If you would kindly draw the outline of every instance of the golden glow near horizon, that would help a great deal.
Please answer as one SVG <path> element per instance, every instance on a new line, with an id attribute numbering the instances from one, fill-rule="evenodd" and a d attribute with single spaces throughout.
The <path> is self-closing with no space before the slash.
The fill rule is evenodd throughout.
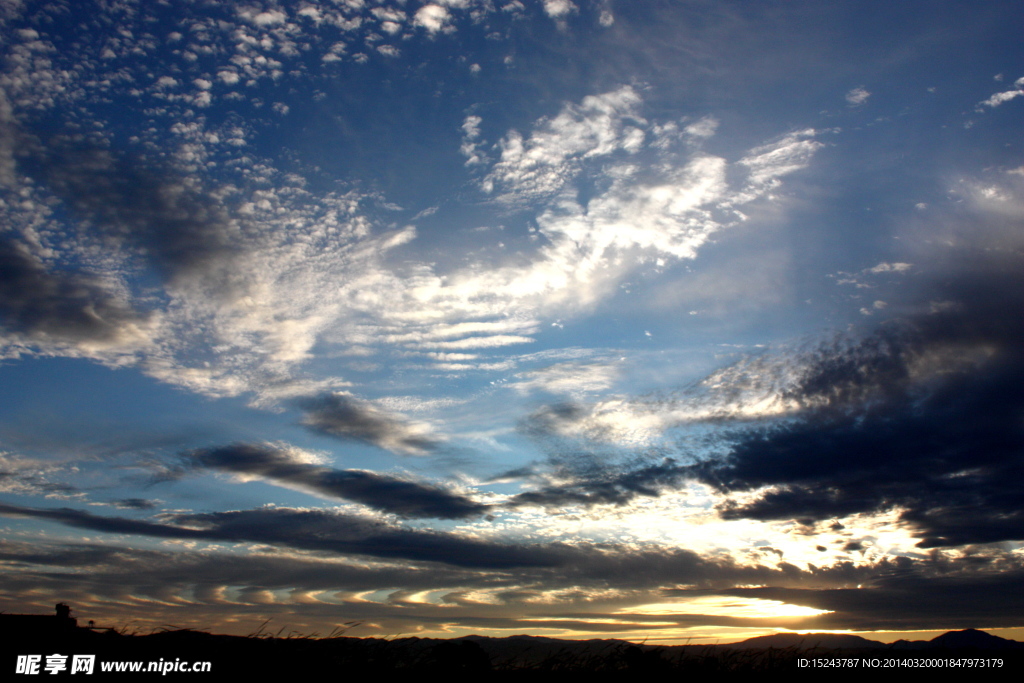
<path id="1" fill-rule="evenodd" d="M 832 612 L 828 610 L 823 610 L 771 600 L 725 596 L 702 596 L 669 602 L 646 604 L 616 610 L 617 614 L 670 615 L 701 615 L 756 619 L 771 618 L 789 618 L 812 617 Z"/>

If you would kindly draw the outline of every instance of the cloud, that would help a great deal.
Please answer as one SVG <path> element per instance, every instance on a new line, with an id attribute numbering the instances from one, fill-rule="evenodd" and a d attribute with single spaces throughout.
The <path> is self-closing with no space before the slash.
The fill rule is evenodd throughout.
<path id="1" fill-rule="evenodd" d="M 660 588 L 666 585 L 701 587 L 731 587 L 737 583 L 765 585 L 799 585 L 803 577 L 796 567 L 743 566 L 726 557 L 704 557 L 688 549 L 675 547 L 613 547 L 581 541 L 570 544 L 557 542 L 520 543 L 486 540 L 463 533 L 413 529 L 377 520 L 325 510 L 267 507 L 256 509 L 206 513 L 178 513 L 161 515 L 162 523 L 97 515 L 69 508 L 48 509 L 0 504 L 0 515 L 46 520 L 72 527 L 113 534 L 129 534 L 168 539 L 264 544 L 281 549 L 309 550 L 337 557 L 367 557 L 406 563 L 436 563 L 456 568 L 504 573 L 515 568 L 514 583 L 538 582 L 538 588 L 585 585 Z M 868 568 L 841 567 L 816 569 L 817 585 L 835 585 L 833 581 L 863 580 Z"/>
<path id="2" fill-rule="evenodd" d="M 374 292 L 394 291 L 397 278 L 379 265 L 382 253 L 413 238 L 412 229 L 373 235 L 358 205 L 373 198 L 358 194 L 312 196 L 300 188 L 303 180 L 265 169 L 273 188 L 240 190 L 230 185 L 206 187 L 172 163 L 158 167 L 139 158 L 94 146 L 55 140 L 45 155 L 29 146 L 23 171 L 31 171 L 38 180 L 30 196 L 40 208 L 61 200 L 71 218 L 58 223 L 42 210 L 37 220 L 49 221 L 48 230 L 38 231 L 27 218 L 16 223 L 20 237 L 5 237 L 0 245 L 4 267 L 0 291 L 0 322 L 9 334 L 6 342 L 44 353 L 93 356 L 125 363 L 124 351 L 150 376 L 207 394 L 223 396 L 268 388 L 267 397 L 285 382 L 294 382 L 293 368 L 308 359 L 316 340 L 352 312 L 352 291 L 373 311 L 380 311 Z M 203 136 L 184 125 L 188 136 Z"/>
<path id="3" fill-rule="evenodd" d="M 497 200 L 507 202 L 521 202 L 553 195 L 580 172 L 580 163 L 585 159 L 608 155 L 620 150 L 635 151 L 643 139 L 643 132 L 634 125 L 644 123 L 637 113 L 642 100 L 632 87 L 626 86 L 614 91 L 584 98 L 579 105 L 567 104 L 554 119 L 539 121 L 533 133 L 525 141 L 518 131 L 511 131 L 500 141 L 501 157 L 481 183 L 487 192 L 498 189 Z"/>
<path id="4" fill-rule="evenodd" d="M 544 10 L 549 16 L 555 19 L 561 19 L 574 12 L 579 10 L 571 0 L 544 0 Z"/>
<path id="5" fill-rule="evenodd" d="M 865 588 L 856 587 L 820 589 L 768 587 L 758 588 L 738 588 L 721 592 L 725 595 L 773 600 L 832 612 L 815 619 L 815 627 L 822 630 L 836 628 L 863 631 L 940 630 L 975 628 L 984 623 L 987 628 L 1014 627 L 1019 623 L 1015 616 L 1023 606 L 1020 597 L 1024 584 L 1024 574 L 1019 567 L 1000 566 L 990 558 L 978 557 L 976 571 L 963 571 L 962 575 L 930 576 L 918 565 L 904 562 L 898 571 L 888 576 L 882 573 Z M 970 558 L 965 558 L 963 569 L 970 567 Z M 897 604 L 902 606 L 897 611 L 891 608 Z"/>
<path id="6" fill-rule="evenodd" d="M 633 451 L 668 447 L 671 430 L 689 425 L 742 423 L 785 416 L 798 410 L 800 406 L 787 392 L 797 378 L 794 353 L 774 352 L 745 357 L 692 384 L 676 390 L 644 397 L 611 396 L 589 403 L 579 399 L 541 407 L 523 419 L 521 429 L 549 451 L 569 448 L 602 449 L 610 448 Z"/>
<path id="7" fill-rule="evenodd" d="M 914 264 L 899 262 L 890 263 L 886 262 L 882 262 L 875 266 L 864 270 L 863 272 L 873 274 L 878 274 L 891 272 L 900 273 L 907 272 Z"/>
<path id="8" fill-rule="evenodd" d="M 717 509 L 726 520 L 821 521 L 850 515 L 888 513 L 913 532 L 922 547 L 946 547 L 1024 539 L 1024 499 L 1013 484 L 1024 467 L 1024 427 L 1018 418 L 1024 408 L 1024 326 L 1016 312 L 1024 306 L 1018 238 L 998 231 L 979 247 L 956 246 L 936 260 L 941 264 L 922 271 L 917 312 L 862 333 L 837 335 L 834 340 L 750 356 L 676 392 L 641 398 L 611 397 L 589 404 L 580 401 L 544 406 L 525 418 L 520 429 L 549 453 L 548 469 L 531 472 L 537 488 L 516 499 L 541 505 L 625 501 L 679 488 L 690 478 L 709 483 L 728 498 Z M 909 271 L 910 263 L 882 262 L 864 273 L 895 274 Z M 719 427 L 711 441 L 686 437 L 685 425 Z M 682 463 L 669 469 L 644 463 L 667 453 L 681 453 Z M 878 299 L 874 310 L 895 307 Z M 613 455 L 619 459 L 615 467 L 602 463 Z"/>
<path id="9" fill-rule="evenodd" d="M 743 158 L 738 163 L 748 168 L 750 173 L 747 187 L 740 195 L 741 201 L 749 201 L 748 197 L 753 198 L 779 185 L 781 176 L 794 172 L 806 167 L 814 153 L 823 145 L 812 138 L 817 134 L 812 128 L 786 135 L 773 142 L 754 148 Z"/>
<path id="10" fill-rule="evenodd" d="M 463 132 L 462 141 L 460 151 L 467 159 L 465 163 L 466 166 L 472 166 L 482 164 L 487 161 L 486 155 L 480 149 L 482 145 L 480 126 L 482 122 L 482 118 L 475 115 L 469 115 L 465 119 L 461 128 Z"/>
<path id="11" fill-rule="evenodd" d="M 86 273 L 49 268 L 20 242 L 4 238 L 0 243 L 0 328 L 27 344 L 76 345 L 85 350 L 95 350 L 113 347 L 129 347 L 145 342 L 151 315 L 134 309 L 116 280 Z"/>
<path id="12" fill-rule="evenodd" d="M 0 89 L 0 188 L 14 187 L 16 177 L 16 168 L 15 151 L 19 135 L 19 131 L 15 121 L 13 109 L 4 89 Z"/>
<path id="13" fill-rule="evenodd" d="M 55 474 L 67 475 L 63 468 L 52 463 L 29 458 L 13 456 L 11 453 L 0 451 L 0 492 L 22 495 L 39 495 L 51 498 L 70 498 L 80 496 L 82 492 L 78 487 L 62 482 L 53 480 Z"/>
<path id="14" fill-rule="evenodd" d="M 512 385 L 518 392 L 527 393 L 538 391 L 575 396 L 605 390 L 611 387 L 622 371 L 621 367 L 610 363 L 594 363 L 564 362 L 541 369 L 528 371 L 517 374 L 517 379 Z"/>
<path id="15" fill-rule="evenodd" d="M 120 544 L 0 541 L 0 557 L 11 569 L 0 576 L 0 586 L 15 594 L 30 586 L 38 591 L 59 593 L 101 624 L 124 620 L 124 605 L 139 599 L 148 601 L 142 625 L 204 624 L 206 629 L 230 633 L 232 623 L 251 629 L 271 616 L 305 632 L 330 630 L 341 612 L 347 620 L 363 620 L 358 635 L 384 635 L 404 630 L 499 629 L 571 628 L 577 633 L 630 624 L 676 636 L 680 629 L 699 625 L 781 627 L 809 630 L 912 630 L 1015 626 L 1024 572 L 1011 553 L 976 552 L 958 557 L 895 558 L 860 566 L 847 562 L 831 567 L 739 565 L 724 558 L 702 557 L 681 549 L 588 549 L 562 565 L 503 568 L 466 568 L 436 563 L 377 559 L 373 563 L 277 549 L 240 553 L 218 548 L 139 549 Z M 751 616 L 751 610 L 781 604 L 832 612 L 802 619 Z M 428 591 L 441 603 L 421 600 Z M 40 611 L 45 605 L 31 605 L 22 611 Z"/>
<path id="16" fill-rule="evenodd" d="M 820 146 L 813 130 L 796 131 L 753 149 L 735 163 L 699 151 L 699 141 L 714 136 L 715 122 L 707 118 L 685 136 L 674 123 L 652 124 L 641 116 L 642 99 L 634 88 L 629 86 L 564 105 L 556 117 L 539 119 L 528 138 L 513 130 L 500 141 L 501 155 L 481 181 L 481 187 L 499 203 L 513 208 L 540 203 L 534 237 L 544 240 L 528 267 L 468 268 L 448 275 L 437 296 L 468 302 L 481 299 L 494 304 L 510 301 L 543 313 L 590 307 L 616 290 L 616 285 L 642 263 L 652 258 L 692 259 L 713 233 L 746 219 L 738 207 L 760 199 L 780 186 L 782 177 L 806 167 Z M 731 176 L 741 181 L 737 188 L 729 180 Z"/>
<path id="17" fill-rule="evenodd" d="M 589 468 L 589 472 L 573 472 L 571 468 L 560 468 L 547 478 L 558 480 L 515 495 L 506 504 L 512 508 L 530 506 L 561 508 L 572 506 L 616 505 L 623 506 L 640 497 L 658 497 L 665 489 L 679 489 L 691 476 L 689 469 L 668 458 L 663 463 L 630 469 L 619 466 L 606 468 Z"/>
<path id="18" fill-rule="evenodd" d="M 845 98 L 850 107 L 855 107 L 863 105 L 868 99 L 870 97 L 871 93 L 866 90 L 862 87 L 859 87 L 852 89 L 846 94 Z"/>
<path id="19" fill-rule="evenodd" d="M 445 8 L 436 4 L 426 4 L 416 11 L 412 24 L 425 28 L 430 34 L 434 34 L 446 27 L 451 18 L 449 11 Z"/>
<path id="20" fill-rule="evenodd" d="M 709 138 L 714 136 L 718 128 L 720 122 L 715 118 L 708 116 L 686 126 L 684 130 L 685 133 L 700 139 Z"/>
<path id="21" fill-rule="evenodd" d="M 696 466 L 693 472 L 725 493 L 753 493 L 723 504 L 719 510 L 727 518 L 819 520 L 862 512 L 893 510 L 915 529 L 923 548 L 1024 539 L 1024 497 L 1014 483 L 1024 467 L 1024 429 L 1018 417 L 1024 408 L 1024 326 L 1013 312 L 1024 306 L 1020 264 L 1017 255 L 960 255 L 961 266 L 933 287 L 933 298 L 948 303 L 913 317 L 884 325 L 862 339 L 822 346 L 797 366 L 798 380 L 785 391 L 785 398 L 801 407 L 792 420 L 735 435 L 728 456 Z"/>
<path id="22" fill-rule="evenodd" d="M 198 280 L 207 288 L 237 297 L 244 292 L 244 285 L 235 269 L 229 265 L 241 256 L 240 226 L 221 203 L 183 177 L 149 168 L 124 155 L 115 155 L 107 150 L 51 145 L 50 161 L 45 171 L 49 186 L 77 216 L 83 227 L 87 226 L 114 246 L 123 245 L 140 250 L 172 285 L 186 288 Z"/>
<path id="23" fill-rule="evenodd" d="M 116 534 L 130 534 L 171 539 L 261 543 L 304 550 L 311 550 L 346 556 L 359 556 L 443 563 L 460 567 L 487 569 L 555 566 L 582 554 L 566 545 L 554 544 L 529 546 L 488 542 L 452 533 L 407 529 L 360 517 L 325 511 L 284 508 L 269 508 L 201 514 L 177 514 L 168 516 L 169 524 L 95 515 L 69 508 L 41 509 L 0 504 L 0 515 L 48 520 L 77 528 Z"/>
<path id="24" fill-rule="evenodd" d="M 139 510 L 151 510 L 157 508 L 157 503 L 151 500 L 140 498 L 127 498 L 125 499 L 119 499 L 111 501 L 112 505 L 120 509 Z"/>
<path id="25" fill-rule="evenodd" d="M 360 470 L 339 470 L 312 463 L 295 449 L 278 448 L 273 446 L 240 443 L 217 448 L 196 450 L 186 454 L 186 462 L 193 466 L 219 470 L 249 477 L 259 477 L 281 485 L 293 487 L 327 497 L 360 503 L 374 509 L 403 517 L 457 519 L 477 516 L 488 511 L 489 507 L 443 488 L 392 476 Z"/>
<path id="26" fill-rule="evenodd" d="M 481 117 L 467 117 L 463 127 L 470 154 L 500 206 L 534 201 L 536 247 L 503 264 L 473 257 L 449 272 L 429 263 L 408 263 L 400 269 L 385 264 L 386 254 L 417 238 L 414 226 L 381 230 L 371 211 L 387 206 L 381 197 L 356 192 L 312 194 L 303 179 L 241 154 L 236 144 L 248 145 L 253 132 L 233 123 L 213 131 L 203 119 L 176 121 L 170 128 L 177 152 L 161 165 L 106 144 L 50 139 L 45 154 L 30 146 L 17 170 L 33 175 L 41 206 L 58 198 L 71 218 L 55 222 L 31 254 L 49 252 L 48 261 L 9 246 L 3 255 L 12 262 L 6 318 L 8 330 L 35 352 L 113 357 L 131 349 L 130 361 L 152 377 L 216 397 L 252 393 L 254 405 L 266 406 L 286 396 L 281 388 L 306 380 L 297 376 L 320 343 L 341 353 L 393 354 L 396 346 L 429 354 L 494 349 L 535 342 L 541 316 L 568 315 L 592 307 L 615 291 L 621 280 L 655 258 L 693 258 L 712 233 L 743 219 L 735 208 L 777 186 L 779 176 L 805 166 L 816 146 L 806 131 L 756 149 L 736 163 L 698 152 L 692 141 L 715 133 L 709 122 L 687 138 L 669 126 L 649 125 L 641 115 L 642 100 L 634 88 L 625 87 L 564 105 L 555 117 L 540 119 L 515 153 L 516 132 L 506 134 L 501 158 L 491 163 L 481 152 Z M 222 153 L 252 177 L 240 185 L 205 182 L 205 163 Z M 419 366 L 426 371 L 495 371 L 512 367 L 501 358 L 483 358 L 478 362 Z M 433 445 L 428 429 L 392 442 L 396 452 L 423 452 Z M 345 427 L 333 433 L 380 444 L 365 431 Z M 746 187 L 730 188 L 730 176 L 747 177 Z M 29 244 L 33 233 L 26 227 L 17 243 Z M 348 378 L 334 378 L 330 388 L 349 385 Z M 200 87 L 218 88 L 211 75 Z"/>
<path id="27" fill-rule="evenodd" d="M 441 443 L 426 424 L 412 422 L 397 414 L 384 411 L 365 401 L 360 400 L 346 394 L 335 393 L 302 400 L 298 404 L 307 412 L 302 424 L 314 431 L 345 440 L 361 441 L 396 453 L 410 455 L 422 455 L 437 448 Z"/>
<path id="28" fill-rule="evenodd" d="M 986 100 L 979 102 L 978 107 L 979 111 L 982 106 L 986 106 L 993 108 L 1018 97 L 1024 95 L 1024 76 L 1015 81 L 1013 90 L 1009 90 L 996 93 Z"/>

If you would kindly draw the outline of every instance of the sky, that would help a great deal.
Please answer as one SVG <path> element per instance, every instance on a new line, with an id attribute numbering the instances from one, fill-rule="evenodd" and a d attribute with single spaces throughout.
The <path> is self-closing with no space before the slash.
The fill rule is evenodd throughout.
<path id="1" fill-rule="evenodd" d="M 347 623 L 349 636 L 535 635 L 673 643 L 730 641 L 785 630 L 854 632 L 889 640 L 970 627 L 1024 638 L 1024 143 L 1024 7 L 1019 2 L 607 0 L 315 0 L 214 3 L 204 0 L 0 1 L 0 610 L 45 613 L 60 600 L 95 622 L 143 630 L 170 625 L 246 635 L 257 630 L 326 634 Z"/>

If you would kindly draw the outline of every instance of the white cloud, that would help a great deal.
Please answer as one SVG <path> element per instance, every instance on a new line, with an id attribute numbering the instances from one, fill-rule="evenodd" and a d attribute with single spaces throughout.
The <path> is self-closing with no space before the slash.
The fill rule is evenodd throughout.
<path id="1" fill-rule="evenodd" d="M 438 349 L 448 349 L 455 350 L 489 348 L 529 343 L 535 342 L 534 338 L 512 335 L 495 335 L 483 337 L 469 337 L 454 341 L 440 341 L 421 344 L 423 346 Z"/>
<path id="2" fill-rule="evenodd" d="M 763 193 L 780 184 L 780 177 L 806 167 L 814 153 L 823 145 L 812 139 L 816 133 L 812 128 L 785 136 L 775 142 L 755 148 L 738 163 L 750 169 L 748 189 L 758 193 Z"/>
<path id="3" fill-rule="evenodd" d="M 76 497 L 81 495 L 76 488 L 54 480 L 55 476 L 64 479 L 73 479 L 78 467 L 33 458 L 0 450 L 0 492 L 22 496 L 44 496 L 48 498 L 66 499 Z"/>
<path id="4" fill-rule="evenodd" d="M 586 97 L 579 105 L 567 104 L 555 118 L 541 121 L 534 132 L 526 140 L 516 131 L 512 131 L 500 141 L 501 158 L 482 183 L 485 188 L 499 189 L 498 200 L 513 202 L 537 198 L 554 193 L 579 172 L 579 161 L 627 149 L 627 143 L 635 150 L 637 142 L 635 127 L 626 125 L 631 121 L 644 122 L 636 113 L 642 101 L 633 88 L 627 86 L 602 95 Z"/>
<path id="5" fill-rule="evenodd" d="M 468 166 L 477 165 L 486 162 L 486 157 L 480 149 L 481 145 L 480 138 L 481 133 L 480 126 L 482 122 L 482 117 L 471 115 L 466 117 L 461 128 L 463 132 L 463 139 L 460 151 L 468 160 L 464 163 Z"/>
<path id="6" fill-rule="evenodd" d="M 867 269 L 863 272 L 874 274 L 877 274 L 889 272 L 895 272 L 900 273 L 905 272 L 911 268 L 912 264 L 908 263 L 898 262 L 891 263 L 883 262 L 875 266 Z"/>
<path id="7" fill-rule="evenodd" d="M 379 20 L 384 21 L 402 22 L 406 20 L 407 16 L 405 12 L 394 7 L 379 6 L 370 10 L 371 14 Z"/>
<path id="8" fill-rule="evenodd" d="M 563 18 L 578 9 L 574 3 L 569 0 L 544 0 L 544 11 L 551 17 L 557 19 Z"/>
<path id="9" fill-rule="evenodd" d="M 153 377 L 216 397 L 248 393 L 262 407 L 309 390 L 336 391 L 352 379 L 307 377 L 304 373 L 318 348 L 339 356 L 358 349 L 375 367 L 414 351 L 406 362 L 426 371 L 505 370 L 516 367 L 508 358 L 510 349 L 535 342 L 547 314 L 563 319 L 591 308 L 616 289 L 619 282 L 654 259 L 691 259 L 712 234 L 736 222 L 735 205 L 761 197 L 779 176 L 805 165 L 816 144 L 803 132 L 757 149 L 737 164 L 697 151 L 688 138 L 706 138 L 718 124 L 710 117 L 691 124 L 685 134 L 675 125 L 649 123 L 642 115 L 642 98 L 632 86 L 564 105 L 554 116 L 538 120 L 524 136 L 511 130 L 503 137 L 501 157 L 494 162 L 483 155 L 483 118 L 469 114 L 462 123 L 463 153 L 495 187 L 497 203 L 528 206 L 535 220 L 537 243 L 508 261 L 495 263 L 467 252 L 458 267 L 447 269 L 406 259 L 400 268 L 387 265 L 388 254 L 416 238 L 415 228 L 388 229 L 367 217 L 368 206 L 385 207 L 385 199 L 365 193 L 310 193 L 300 178 L 288 176 L 252 156 L 249 131 L 235 123 L 212 129 L 202 117 L 182 118 L 171 127 L 183 176 L 161 189 L 183 212 L 190 196 L 205 215 L 219 217 L 201 229 L 204 249 L 196 267 L 180 268 L 164 281 L 159 296 L 132 290 L 147 252 L 127 245 L 122 254 L 95 245 L 54 240 L 39 246 L 70 262 L 84 261 L 91 252 L 104 255 L 95 267 L 125 306 L 144 306 L 148 316 L 117 344 L 34 342 L 36 346 L 8 346 L 4 353 L 88 354 L 110 363 L 135 364 Z M 238 184 L 204 185 L 202 168 L 216 153 L 252 179 Z M 235 65 L 191 80 L 200 93 L 243 81 L 248 62 L 236 60 Z M 588 173 L 599 190 L 583 203 L 569 181 Z M 737 191 L 728 181 L 731 170 L 758 180 Z M 0 146 L 0 170 L 14 164 L 12 154 Z M 596 369 L 578 386 L 603 386 Z M 569 377 L 544 380 L 569 392 Z M 539 377 L 520 377 L 523 386 L 541 386 Z M 265 108 L 284 114 L 288 110 L 270 101 Z M 345 48 L 336 42 L 332 54 Z"/>
<path id="10" fill-rule="evenodd" d="M 719 420 L 747 420 L 782 416 L 799 408 L 794 400 L 786 398 L 786 390 L 798 377 L 799 368 L 788 355 L 749 357 L 713 373 L 697 384 L 667 395 L 643 397 L 614 396 L 588 404 L 577 402 L 572 413 L 564 415 L 546 410 L 539 411 L 533 418 L 552 437 L 584 440 L 595 443 L 606 443 L 629 449 L 641 449 L 660 444 L 669 430 L 687 424 Z"/>
<path id="11" fill-rule="evenodd" d="M 381 337 L 386 341 L 391 343 L 420 345 L 425 342 L 482 334 L 491 334 L 497 336 L 510 332 L 533 333 L 537 328 L 537 322 L 533 320 L 500 320 L 485 322 L 464 322 L 452 324 L 436 323 L 423 326 L 407 325 L 402 326 L 403 332 Z"/>
<path id="12" fill-rule="evenodd" d="M 707 116 L 689 125 L 684 129 L 687 134 L 699 138 L 709 138 L 715 135 L 720 122 L 713 117 Z"/>
<path id="13" fill-rule="evenodd" d="M 516 309 L 531 317 L 588 308 L 615 289 L 618 282 L 653 254 L 679 259 L 692 258 L 714 232 L 738 221 L 735 206 L 757 199 L 779 184 L 781 176 L 804 167 L 820 144 L 809 139 L 812 131 L 799 132 L 758 148 L 739 162 L 739 168 L 748 170 L 749 182 L 737 192 L 726 181 L 729 163 L 722 158 L 696 153 L 682 165 L 663 163 L 648 168 L 630 161 L 635 127 L 624 121 L 647 125 L 639 115 L 640 99 L 630 87 L 586 99 L 579 105 L 566 105 L 556 118 L 542 119 L 528 139 L 516 133 L 505 136 L 505 150 L 487 177 L 505 191 L 498 199 L 505 202 L 552 197 L 537 217 L 538 235 L 546 239 L 529 263 L 495 267 L 472 264 L 441 277 L 425 271 L 411 291 L 423 316 L 431 309 L 448 320 L 453 315 L 494 318 Z M 568 179 L 580 172 L 586 160 L 602 157 L 601 171 L 606 189 L 581 206 L 572 192 L 564 190 Z M 462 127 L 470 141 L 476 137 L 481 122 L 475 116 L 467 118 Z M 617 154 L 618 163 L 609 164 L 603 158 Z M 709 121 L 703 125 L 705 132 L 714 125 Z"/>
<path id="14" fill-rule="evenodd" d="M 853 89 L 852 89 L 845 95 L 845 99 L 849 105 L 854 107 L 862 105 L 867 101 L 871 94 L 871 93 L 862 87 L 858 87 Z"/>
<path id="15" fill-rule="evenodd" d="M 520 136 L 506 136 L 505 150 L 489 176 L 507 191 L 498 200 L 510 201 L 554 195 L 548 207 L 537 216 L 538 234 L 547 239 L 530 264 L 488 269 L 471 267 L 449 275 L 435 293 L 465 303 L 479 315 L 494 315 L 513 301 L 544 314 L 588 308 L 615 289 L 616 284 L 652 253 L 679 259 L 692 258 L 713 233 L 739 220 L 734 207 L 757 199 L 779 185 L 781 176 L 804 167 L 820 144 L 809 139 L 813 131 L 802 131 L 755 149 L 738 164 L 748 170 L 748 183 L 738 191 L 728 187 L 726 159 L 695 153 L 685 165 L 660 164 L 650 169 L 631 163 L 626 155 L 619 163 L 602 166 L 607 189 L 581 206 L 571 192 L 560 191 L 589 158 L 616 152 L 627 155 L 628 126 L 621 124 L 627 112 L 631 120 L 644 121 L 638 116 L 639 98 L 627 88 L 606 95 L 585 99 L 581 106 L 567 105 L 556 119 L 539 121 L 538 130 L 525 140 Z"/>
<path id="16" fill-rule="evenodd" d="M 1015 81 L 1013 90 L 1009 90 L 996 93 L 986 100 L 979 103 L 979 107 L 986 106 L 994 108 L 1004 103 L 1024 95 L 1024 76 Z"/>
<path id="17" fill-rule="evenodd" d="M 287 15 L 283 12 L 279 10 L 269 10 L 257 13 L 252 10 L 239 10 L 239 15 L 257 26 L 270 26 L 285 23 L 287 19 Z"/>
<path id="18" fill-rule="evenodd" d="M 434 34 L 443 29 L 447 24 L 451 17 L 447 9 L 437 4 L 427 4 L 420 8 L 416 13 L 414 17 L 413 24 L 425 28 L 429 33 Z"/>
<path id="19" fill-rule="evenodd" d="M 536 391 L 542 391 L 554 394 L 578 397 L 591 393 L 609 389 L 623 372 L 620 365 L 608 363 L 594 363 L 564 362 L 541 369 L 519 373 L 515 382 L 510 385 L 521 393 L 530 393 Z"/>
<path id="20" fill-rule="evenodd" d="M 307 6 L 302 8 L 297 11 L 297 15 L 307 17 L 315 23 L 318 24 L 323 20 L 323 16 L 319 8 L 311 6 Z"/>

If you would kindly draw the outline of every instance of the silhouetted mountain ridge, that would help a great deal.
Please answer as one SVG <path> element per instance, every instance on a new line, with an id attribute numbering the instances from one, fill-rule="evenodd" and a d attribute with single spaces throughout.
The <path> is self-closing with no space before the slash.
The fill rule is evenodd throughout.
<path id="1" fill-rule="evenodd" d="M 899 640 L 892 643 L 885 643 L 850 634 L 812 633 L 782 633 L 756 637 L 736 643 L 718 646 L 738 649 L 783 648 L 868 649 L 913 650 L 941 648 L 952 649 L 1005 650 L 1024 650 L 1024 643 L 999 637 L 977 629 L 947 632 L 929 641 L 917 641 Z"/>
<path id="2" fill-rule="evenodd" d="M 408 637 L 391 639 L 346 637 L 322 638 L 217 635 L 194 630 L 168 630 L 145 635 L 120 635 L 112 630 L 64 627 L 41 635 L 38 631 L 10 629 L 0 644 L 0 658 L 12 663 L 18 654 L 95 653 L 98 666 L 110 661 L 165 662 L 211 662 L 213 672 L 229 672 L 244 679 L 294 675 L 297 661 L 309 677 L 336 675 L 342 670 L 350 677 L 461 673 L 479 680 L 517 681 L 529 676 L 532 683 L 553 679 L 564 683 L 566 674 L 588 674 L 588 681 L 621 680 L 624 675 L 655 678 L 773 671 L 792 674 L 808 656 L 883 657 L 890 659 L 914 659 L 925 649 L 961 657 L 983 657 L 1016 668 L 1024 661 L 1024 644 L 975 630 L 951 631 L 929 641 L 900 641 L 888 644 L 849 634 L 817 633 L 786 633 L 752 638 L 739 643 L 666 646 L 634 643 L 616 639 L 566 640 L 540 636 L 519 635 L 499 638 L 475 635 L 452 639 Z M 153 680 L 198 680 L 193 674 L 149 674 Z"/>
<path id="3" fill-rule="evenodd" d="M 884 643 L 849 634 L 815 633 L 778 633 L 769 635 L 754 637 L 737 643 L 721 645 L 720 647 L 728 647 L 737 649 L 786 648 L 794 647 L 800 649 L 818 648 L 843 649 L 885 648 L 890 646 Z"/>
<path id="4" fill-rule="evenodd" d="M 1024 644 L 1018 641 L 1002 638 L 977 629 L 968 629 L 959 631 L 951 631 L 938 636 L 930 641 L 911 641 L 899 640 L 892 644 L 895 649 L 914 649 L 947 648 L 952 649 L 969 648 L 987 650 L 1024 650 Z"/>

